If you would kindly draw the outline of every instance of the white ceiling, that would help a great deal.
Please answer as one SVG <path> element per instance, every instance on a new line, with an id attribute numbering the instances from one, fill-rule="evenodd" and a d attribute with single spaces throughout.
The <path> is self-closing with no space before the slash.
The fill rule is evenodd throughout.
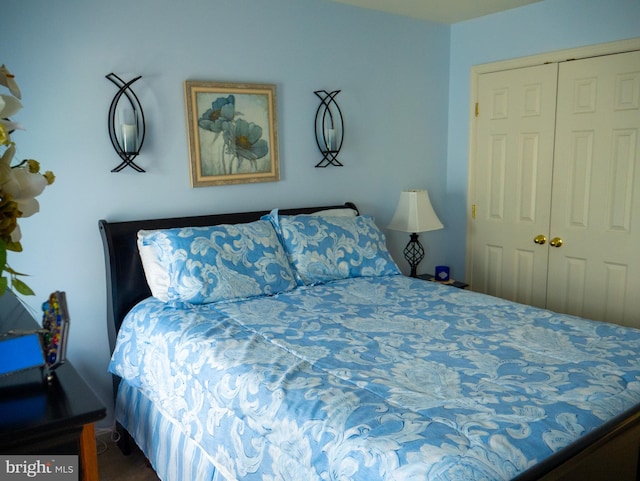
<path id="1" fill-rule="evenodd" d="M 386 12 L 440 23 L 450 24 L 518 7 L 537 2 L 542 0 L 332 0 L 337 2 Z"/>

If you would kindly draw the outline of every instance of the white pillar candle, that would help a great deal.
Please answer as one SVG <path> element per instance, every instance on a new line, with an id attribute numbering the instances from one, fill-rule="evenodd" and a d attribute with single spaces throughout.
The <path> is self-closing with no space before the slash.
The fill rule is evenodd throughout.
<path id="1" fill-rule="evenodd" d="M 335 146 L 335 129 L 325 129 L 325 139 L 327 150 L 331 151 L 334 150 Z"/>
<path id="2" fill-rule="evenodd" d="M 133 124 L 122 124 L 121 127 L 122 138 L 123 148 L 124 152 L 131 153 L 136 152 L 137 148 L 137 139 L 136 126 Z"/>

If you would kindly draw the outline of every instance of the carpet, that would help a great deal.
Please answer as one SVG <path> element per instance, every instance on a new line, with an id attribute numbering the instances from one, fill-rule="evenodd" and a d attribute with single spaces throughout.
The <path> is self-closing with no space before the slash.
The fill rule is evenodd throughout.
<path id="1" fill-rule="evenodd" d="M 96 440 L 96 444 L 98 456 L 98 468 L 100 481 L 159 481 L 159 479 L 141 451 L 135 446 L 131 454 L 127 456 L 123 455 L 116 443 L 111 438 L 111 431 L 97 435 Z"/>

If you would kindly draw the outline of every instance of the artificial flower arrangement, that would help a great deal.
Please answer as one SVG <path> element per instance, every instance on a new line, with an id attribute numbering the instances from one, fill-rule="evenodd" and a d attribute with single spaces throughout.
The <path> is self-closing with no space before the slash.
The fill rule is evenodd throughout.
<path id="1" fill-rule="evenodd" d="M 9 94 L 0 94 L 0 146 L 4 147 L 4 152 L 0 151 L 0 295 L 4 294 L 8 287 L 24 295 L 31 295 L 35 293 L 18 277 L 27 275 L 14 271 L 7 262 L 7 251 L 22 252 L 20 228 L 18 224 L 18 218 L 31 216 L 39 211 L 39 202 L 34 198 L 41 194 L 46 186 L 52 184 L 55 178 L 54 174 L 48 171 L 41 175 L 39 162 L 32 159 L 26 159 L 12 166 L 16 146 L 10 135 L 17 129 L 22 129 L 19 124 L 9 119 L 23 107 L 20 101 L 21 94 L 14 77 L 3 64 L 0 68 L 0 84 L 9 90 Z"/>

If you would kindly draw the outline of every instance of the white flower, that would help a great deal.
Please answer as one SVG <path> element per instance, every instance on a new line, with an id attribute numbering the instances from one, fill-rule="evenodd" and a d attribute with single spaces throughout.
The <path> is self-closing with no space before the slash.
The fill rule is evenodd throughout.
<path id="1" fill-rule="evenodd" d="M 10 73 L 6 68 L 4 64 L 0 68 L 0 85 L 7 87 L 13 96 L 21 100 L 21 92 L 14 79 L 16 77 Z"/>
<path id="2" fill-rule="evenodd" d="M 48 185 L 48 181 L 46 177 L 38 172 L 40 166 L 34 161 L 27 161 L 18 166 L 12 167 L 11 163 L 15 150 L 15 146 L 11 145 L 5 152 L 0 159 L 0 192 L 11 195 L 13 201 L 17 203 L 22 217 L 28 217 L 39 211 L 39 205 L 35 198 L 43 192 L 44 188 Z"/>
<path id="3" fill-rule="evenodd" d="M 22 104 L 18 99 L 22 97 L 19 89 L 15 82 L 13 75 L 12 75 L 3 64 L 0 68 L 0 84 L 8 88 L 12 95 L 0 94 L 0 123 L 4 125 L 9 132 L 18 129 L 23 129 L 20 125 L 8 119 L 22 109 Z"/>
<path id="4" fill-rule="evenodd" d="M 29 217 L 39 211 L 39 205 L 35 197 L 41 194 L 47 185 L 47 180 L 42 174 L 36 173 L 31 173 L 27 167 L 16 167 L 11 170 L 12 176 L 3 183 L 2 188 L 4 191 L 12 196 L 22 214 L 21 217 Z"/>
<path id="5" fill-rule="evenodd" d="M 21 110 L 22 106 L 21 102 L 13 96 L 0 94 L 0 117 L 4 118 L 13 116 L 19 111 Z"/>

